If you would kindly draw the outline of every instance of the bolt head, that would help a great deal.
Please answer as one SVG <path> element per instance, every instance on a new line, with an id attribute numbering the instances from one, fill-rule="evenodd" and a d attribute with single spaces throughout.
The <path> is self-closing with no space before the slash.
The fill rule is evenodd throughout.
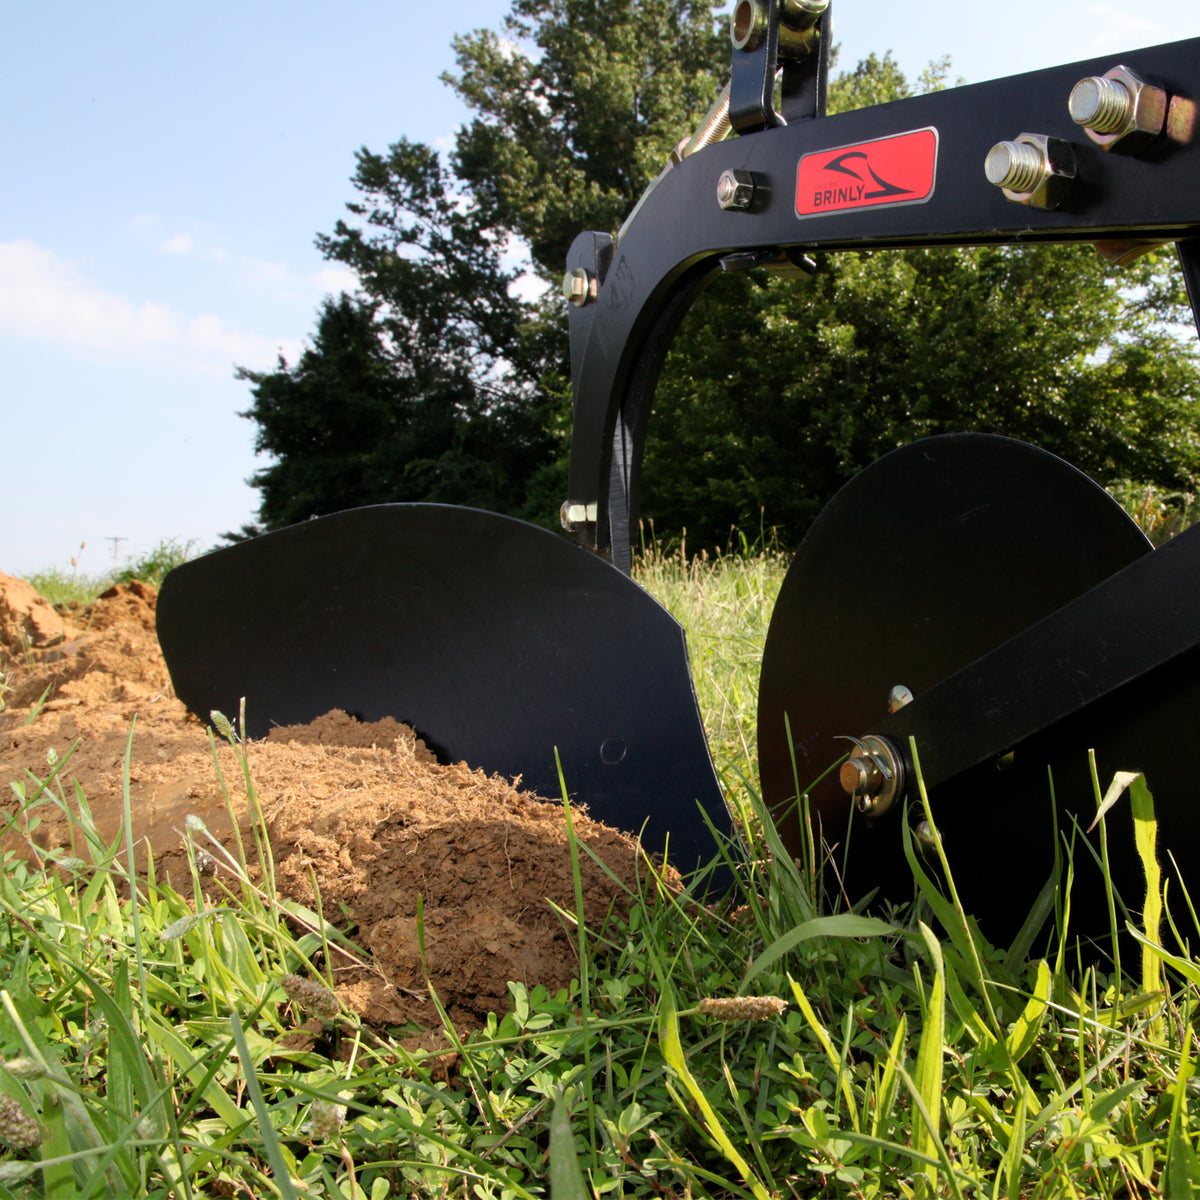
<path id="1" fill-rule="evenodd" d="M 913 831 L 915 839 L 919 847 L 926 853 L 936 852 L 940 839 L 928 820 L 921 820 Z"/>
<path id="2" fill-rule="evenodd" d="M 1045 209 L 1054 209 L 1060 206 L 1070 189 L 1076 174 L 1075 152 L 1070 143 L 1043 134 L 1023 133 L 1011 142 L 1002 142 L 993 147 L 985 161 L 985 173 L 990 183 L 1000 187 L 1009 201 Z"/>
<path id="3" fill-rule="evenodd" d="M 1136 155 L 1148 149 L 1163 132 L 1168 112 L 1168 96 L 1163 89 L 1149 83 L 1127 67 L 1118 64 L 1101 76 L 1082 79 L 1072 91 L 1068 103 L 1071 118 L 1083 128 L 1092 141 L 1106 150 L 1124 154 Z"/>
<path id="4" fill-rule="evenodd" d="M 581 527 L 596 521 L 597 508 L 596 504 L 589 504 L 567 500 L 560 506 L 560 522 L 564 530 L 569 533 L 577 532 Z"/>
<path id="5" fill-rule="evenodd" d="M 563 279 L 562 288 L 563 295 L 571 304 L 581 307 L 589 303 L 596 298 L 598 286 L 595 276 L 584 268 L 574 268 L 567 271 Z"/>
<path id="6" fill-rule="evenodd" d="M 746 210 L 750 208 L 754 199 L 756 188 L 756 180 L 751 172 L 739 169 L 726 169 L 719 177 L 717 185 L 717 197 L 719 206 L 725 210 Z"/>

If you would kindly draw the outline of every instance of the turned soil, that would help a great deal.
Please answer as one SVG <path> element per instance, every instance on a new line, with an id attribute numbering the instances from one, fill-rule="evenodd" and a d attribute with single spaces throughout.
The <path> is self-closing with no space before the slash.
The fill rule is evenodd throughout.
<path id="1" fill-rule="evenodd" d="M 306 726 L 274 729 L 269 738 L 243 747 L 272 848 L 278 893 L 313 907 L 315 879 L 323 908 L 365 952 L 360 965 L 340 959 L 333 964 L 339 995 L 370 1023 L 438 1025 L 424 970 L 456 1023 L 468 1028 L 506 1005 L 508 979 L 559 990 L 578 969 L 571 939 L 553 905 L 575 911 L 574 884 L 562 807 L 460 764 L 439 765 L 409 729 L 391 720 L 362 725 L 336 710 Z M 75 787 L 82 789 L 100 834 L 111 843 L 121 828 L 126 753 L 137 854 L 153 851 L 156 875 L 191 895 L 184 839 L 187 818 L 194 815 L 223 846 L 234 847 L 232 809 L 253 863 L 251 806 L 237 752 L 219 738 L 214 752 L 207 727 L 175 698 L 154 631 L 155 591 L 139 582 L 115 587 L 86 608 L 58 612 L 22 581 L 0 574 L 0 778 L 8 814 L 20 807 L 13 781 L 29 797 L 50 780 L 36 808 L 7 832 L 3 846 L 29 856 L 80 856 L 79 831 L 65 810 L 76 810 Z M 576 813 L 576 834 L 629 889 L 645 871 L 633 839 Z M 609 912 L 623 910 L 624 891 L 584 854 L 582 868 L 588 923 L 598 928 Z M 417 933 L 418 896 L 423 900 L 426 964 L 421 963 Z"/>

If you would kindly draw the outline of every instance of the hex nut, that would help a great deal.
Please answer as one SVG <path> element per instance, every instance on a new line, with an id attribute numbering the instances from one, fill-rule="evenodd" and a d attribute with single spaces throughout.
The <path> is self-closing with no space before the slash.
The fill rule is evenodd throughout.
<path id="1" fill-rule="evenodd" d="M 560 522 L 564 530 L 569 533 L 576 532 L 585 525 L 595 523 L 597 515 L 597 505 L 567 500 L 560 506 Z"/>
<path id="2" fill-rule="evenodd" d="M 1146 152 L 1163 133 L 1168 109 L 1168 96 L 1164 90 L 1146 81 L 1125 65 L 1118 65 L 1098 77 L 1087 77 L 1075 85 L 1067 102 L 1072 119 L 1083 128 L 1092 141 L 1106 150 L 1131 155 Z"/>
<path id="3" fill-rule="evenodd" d="M 580 267 L 568 270 L 564 276 L 562 287 L 563 296 L 573 305 L 581 307 L 596 299 L 598 292 L 598 282 L 595 276 L 584 268 Z"/>
<path id="4" fill-rule="evenodd" d="M 999 143 L 992 148 L 985 161 L 985 174 L 989 182 L 1001 188 L 1009 201 L 1045 209 L 1054 209 L 1061 205 L 1074 180 L 1076 172 L 1075 152 L 1070 143 L 1043 134 L 1023 133 L 1013 140 Z"/>
<path id="5" fill-rule="evenodd" d="M 756 182 L 753 173 L 740 169 L 726 169 L 720 176 L 717 183 L 717 197 L 719 206 L 724 210 L 748 210 L 752 205 L 756 190 Z"/>

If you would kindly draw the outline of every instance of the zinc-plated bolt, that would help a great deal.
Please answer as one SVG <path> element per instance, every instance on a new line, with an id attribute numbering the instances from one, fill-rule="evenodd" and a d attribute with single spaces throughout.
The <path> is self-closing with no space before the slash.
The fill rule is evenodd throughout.
<path id="1" fill-rule="evenodd" d="M 754 199 L 756 188 L 756 182 L 753 173 L 740 169 L 726 169 L 720 176 L 717 183 L 717 198 L 719 206 L 724 210 L 746 210 L 750 208 Z"/>
<path id="2" fill-rule="evenodd" d="M 816 24 L 829 6 L 829 0 L 783 0 L 781 15 L 782 21 L 797 31 L 805 30 Z"/>
<path id="3" fill-rule="evenodd" d="M 928 853 L 936 851 L 937 846 L 940 839 L 933 829 L 928 820 L 922 820 L 913 831 L 915 839 L 922 850 Z"/>
<path id="4" fill-rule="evenodd" d="M 598 283 L 596 277 L 584 268 L 578 267 L 567 271 L 563 279 L 562 288 L 563 296 L 572 304 L 581 307 L 591 302 L 596 298 L 598 291 Z"/>
<path id="5" fill-rule="evenodd" d="M 999 143 L 990 150 L 984 164 L 985 174 L 989 182 L 1002 189 L 1008 200 L 1045 209 L 1057 208 L 1063 201 L 1075 176 L 1075 155 L 1070 143 L 1040 134 L 1022 133 L 1016 139 Z"/>
<path id="6" fill-rule="evenodd" d="M 1069 97 L 1068 104 L 1070 115 L 1075 123 L 1102 134 L 1115 132 L 1123 126 L 1132 112 L 1134 104 L 1132 95 L 1119 81 L 1102 77 L 1088 77 L 1075 85 Z"/>
<path id="7" fill-rule="evenodd" d="M 859 800 L 873 796 L 883 786 L 884 778 L 877 763 L 870 757 L 856 755 L 846 760 L 842 765 L 839 772 L 839 780 L 845 792 Z"/>
<path id="8" fill-rule="evenodd" d="M 914 695 L 910 688 L 902 684 L 898 684 L 890 689 L 888 697 L 888 708 L 890 712 L 895 712 L 909 704 L 913 701 Z"/>
<path id="9" fill-rule="evenodd" d="M 1032 191 L 1042 177 L 1045 167 L 1045 157 L 1037 147 L 1023 142 L 1005 141 L 993 146 L 985 161 L 985 175 L 993 185 L 1019 192 Z"/>
<path id="10" fill-rule="evenodd" d="M 1125 66 L 1119 64 L 1101 76 L 1087 77 L 1076 84 L 1069 96 L 1068 107 L 1072 119 L 1083 128 L 1091 140 L 1105 149 L 1125 154 L 1137 154 L 1149 148 L 1163 132 L 1168 110 L 1168 97 L 1163 89 L 1150 84 Z"/>
<path id="11" fill-rule="evenodd" d="M 730 132 L 729 110 L 731 90 L 731 85 L 727 82 L 722 90 L 691 137 L 683 139 L 677 144 L 671 155 L 672 164 L 676 164 L 699 150 L 724 139 Z"/>
<path id="12" fill-rule="evenodd" d="M 886 811 L 903 787 L 903 767 L 892 747 L 885 739 L 869 734 L 864 739 L 850 738 L 858 749 L 839 768 L 839 783 L 861 813 L 877 816 Z"/>
<path id="13" fill-rule="evenodd" d="M 569 533 L 574 532 L 587 523 L 594 523 L 597 518 L 597 505 L 574 502 L 568 500 L 563 502 L 560 509 L 560 522 L 565 531 Z"/>

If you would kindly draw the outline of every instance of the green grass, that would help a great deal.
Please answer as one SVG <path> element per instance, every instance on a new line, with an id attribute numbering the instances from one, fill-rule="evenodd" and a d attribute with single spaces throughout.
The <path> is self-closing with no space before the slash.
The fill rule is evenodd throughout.
<path id="1" fill-rule="evenodd" d="M 158 588 L 167 572 L 198 553 L 198 542 L 178 539 L 160 541 L 153 549 L 139 558 L 127 561 L 125 565 L 100 574 L 91 575 L 78 571 L 78 557 L 72 560 L 69 569 L 52 566 L 24 577 L 51 604 L 88 604 L 113 585 L 139 580 Z"/>
<path id="2" fill-rule="evenodd" d="M 332 926 L 254 884 L 271 876 L 270 849 L 263 837 L 225 856 L 199 827 L 184 829 L 196 884 L 203 869 L 220 897 L 199 913 L 154 874 L 132 880 L 125 836 L 106 846 L 93 830 L 85 797 L 62 786 L 63 760 L 14 785 L 19 807 L 4 844 L 31 837 L 47 805 L 73 814 L 75 853 L 36 870 L 9 854 L 0 878 L 0 1134 L 19 1143 L 0 1158 L 0 1197 L 168 1196 L 489 1197 L 712 1197 L 716 1200 L 815 1197 L 1189 1197 L 1198 1183 L 1194 1020 L 1200 998 L 1200 963 L 1156 948 L 1153 912 L 1143 955 L 1120 975 L 1078 965 L 1070 937 L 1060 936 L 1045 959 L 1028 959 L 985 944 L 957 902 L 952 882 L 941 890 L 909 847 L 923 907 L 892 921 L 816 908 L 810 880 L 779 843 L 750 786 L 757 653 L 783 563 L 772 554 L 690 563 L 671 555 L 647 558 L 639 575 L 689 625 L 699 691 L 720 766 L 757 831 L 734 903 L 707 908 L 656 884 L 651 864 L 625 923 L 586 931 L 577 910 L 559 914 L 579 943 L 577 984 L 556 995 L 510 983 L 511 1007 L 466 1041 L 448 1082 L 434 1061 L 399 1047 L 401 1032 L 369 1033 L 324 990 L 340 954 L 356 952 Z M 1153 804 L 1142 780 L 1129 778 L 1105 815 L 1108 839 L 1138 835 L 1140 851 L 1152 856 Z M 313 1014 L 325 1022 L 324 1045 L 289 1049 L 288 1035 Z M 1191 926 L 1189 907 L 1173 880 L 1167 918 Z"/>
<path id="3" fill-rule="evenodd" d="M 1197 496 L 1191 491 L 1171 491 L 1155 485 L 1122 480 L 1109 487 L 1108 491 L 1126 510 L 1156 547 L 1192 525 L 1200 514 L 1197 508 Z"/>

